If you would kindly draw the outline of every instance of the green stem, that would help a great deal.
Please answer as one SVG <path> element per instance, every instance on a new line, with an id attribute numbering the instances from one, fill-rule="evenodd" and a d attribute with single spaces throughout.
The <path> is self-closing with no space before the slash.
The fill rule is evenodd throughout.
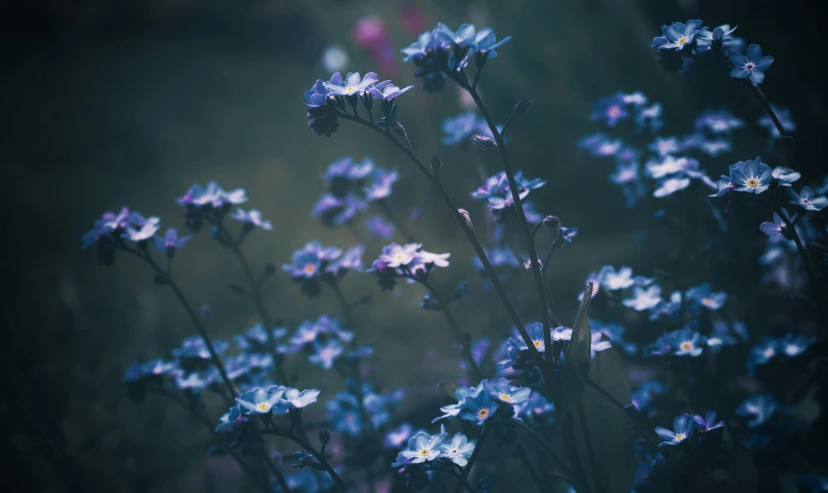
<path id="1" fill-rule="evenodd" d="M 592 476 L 594 477 L 596 486 L 597 493 L 603 493 L 606 491 L 603 487 L 601 480 L 599 466 L 592 442 L 586 417 L 585 409 L 581 400 L 579 400 L 576 405 L 578 414 L 578 420 L 580 423 L 592 469 Z"/>
<path id="2" fill-rule="evenodd" d="M 484 376 L 473 356 L 471 350 L 469 338 L 463 336 L 463 333 L 450 311 L 449 305 L 442 299 L 436 289 L 427 281 L 418 279 L 419 282 L 428 289 L 436 299 L 441 311 L 444 313 L 451 327 L 457 341 L 461 345 L 462 351 L 462 355 L 466 360 L 472 373 L 479 379 L 483 379 Z"/>
<path id="3" fill-rule="evenodd" d="M 475 251 L 492 283 L 495 290 L 503 303 L 508 315 L 532 353 L 534 358 L 538 360 L 539 353 L 535 347 L 519 316 L 512 305 L 506 293 L 473 230 L 459 210 L 443 186 L 433 175 L 412 150 L 392 136 L 389 131 L 384 131 L 368 121 L 341 112 L 336 115 L 343 119 L 355 122 L 373 131 L 386 138 L 406 155 L 423 174 L 437 191 L 468 239 Z"/>
<path id="4" fill-rule="evenodd" d="M 504 141 L 503 136 L 497 127 L 475 87 L 464 77 L 455 79 L 460 86 L 470 94 L 487 123 L 490 131 L 494 137 L 509 185 L 519 225 L 523 235 L 529 255 L 537 292 L 543 330 L 545 353 L 551 357 L 552 353 L 552 342 L 550 320 L 547 305 L 546 292 L 533 236 L 526 219 L 519 190 Z"/>
<path id="5" fill-rule="evenodd" d="M 468 462 L 461 472 L 460 477 L 455 488 L 454 493 L 461 493 L 466 485 L 468 476 L 482 449 L 490 433 L 490 429 L 484 425 L 484 428 L 480 437 Z"/>
<path id="6" fill-rule="evenodd" d="M 313 448 L 307 440 L 291 432 L 277 428 L 263 429 L 257 430 L 260 434 L 278 436 L 289 439 L 311 454 L 322 466 L 326 471 L 337 486 L 341 491 L 347 493 L 348 489 L 344 482 L 325 457 Z"/>

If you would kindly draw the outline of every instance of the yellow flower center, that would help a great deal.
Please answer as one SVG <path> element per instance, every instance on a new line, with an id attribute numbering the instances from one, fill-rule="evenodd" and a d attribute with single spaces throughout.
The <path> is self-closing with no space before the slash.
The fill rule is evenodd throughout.
<path id="1" fill-rule="evenodd" d="M 759 180 L 755 178 L 749 178 L 746 182 L 746 186 L 750 188 L 755 188 L 759 186 Z"/>
<path id="2" fill-rule="evenodd" d="M 715 306 L 715 301 L 710 298 L 703 298 L 701 301 L 702 304 L 706 306 L 711 307 Z"/>
<path id="3" fill-rule="evenodd" d="M 311 275 L 315 273 L 316 269 L 316 265 L 312 263 L 309 263 L 305 265 L 303 269 L 304 271 L 307 275 Z"/>
<path id="4" fill-rule="evenodd" d="M 512 397 L 509 395 L 505 393 L 498 394 L 500 399 L 505 402 L 510 402 L 512 401 Z"/>
<path id="5" fill-rule="evenodd" d="M 544 345 L 544 344 L 543 340 L 533 340 L 533 345 L 538 349 L 542 348 Z"/>
<path id="6" fill-rule="evenodd" d="M 673 441 L 680 442 L 686 439 L 688 437 L 683 433 L 677 433 Z"/>
<path id="7" fill-rule="evenodd" d="M 682 36 L 675 42 L 681 47 L 683 47 L 689 40 L 687 36 Z"/>
<path id="8" fill-rule="evenodd" d="M 269 406 L 267 402 L 263 402 L 256 405 L 256 410 L 260 412 L 265 412 L 269 410 Z"/>
<path id="9" fill-rule="evenodd" d="M 483 420 L 487 418 L 489 416 L 489 412 L 488 408 L 482 408 L 477 412 L 477 416 L 479 420 Z"/>
<path id="10" fill-rule="evenodd" d="M 694 349 L 694 346 L 692 342 L 688 341 L 685 341 L 680 344 L 680 349 L 684 351 L 690 351 Z"/>
<path id="11" fill-rule="evenodd" d="M 419 456 L 422 457 L 426 457 L 431 453 L 430 449 L 426 448 L 424 448 L 419 451 Z"/>
<path id="12" fill-rule="evenodd" d="M 767 358 L 768 358 L 772 357 L 775 353 L 775 350 L 772 348 L 768 348 L 764 351 L 763 355 Z"/>
<path id="13" fill-rule="evenodd" d="M 357 89 L 357 87 L 353 86 L 346 86 L 345 91 L 345 92 L 349 94 L 353 94 Z"/>
<path id="14" fill-rule="evenodd" d="M 612 118 L 616 118 L 616 117 L 620 116 L 621 111 L 619 107 L 617 106 L 611 106 L 608 111 L 608 115 Z"/>

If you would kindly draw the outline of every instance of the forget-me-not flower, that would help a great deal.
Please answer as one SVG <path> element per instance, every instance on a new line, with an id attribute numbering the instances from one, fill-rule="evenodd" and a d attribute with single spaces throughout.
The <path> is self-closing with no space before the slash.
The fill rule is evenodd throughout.
<path id="1" fill-rule="evenodd" d="M 795 192 L 792 188 L 788 189 L 788 194 L 790 198 L 790 203 L 799 206 L 808 211 L 820 211 L 828 205 L 828 197 L 822 196 L 816 197 L 813 191 L 809 186 L 804 186 L 799 193 Z"/>
<path id="2" fill-rule="evenodd" d="M 664 440 L 658 444 L 662 446 L 666 445 L 671 446 L 679 445 L 694 434 L 695 429 L 693 417 L 689 413 L 674 417 L 673 424 L 673 431 L 662 427 L 656 427 L 655 432 Z"/>
<path id="3" fill-rule="evenodd" d="M 751 44 L 748 48 L 746 54 L 737 52 L 728 54 L 728 58 L 732 67 L 730 77 L 737 78 L 747 79 L 759 85 L 763 81 L 765 76 L 764 72 L 770 67 L 774 60 L 773 56 L 762 56 L 762 50 L 759 44 Z"/>

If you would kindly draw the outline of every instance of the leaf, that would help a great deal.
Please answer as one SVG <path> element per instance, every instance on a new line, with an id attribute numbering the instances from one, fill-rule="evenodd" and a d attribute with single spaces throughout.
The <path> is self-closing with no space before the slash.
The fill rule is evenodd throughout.
<path id="1" fill-rule="evenodd" d="M 556 419 L 563 420 L 583 393 L 585 386 L 585 378 L 590 371 L 591 347 L 591 333 L 588 314 L 588 308 L 592 297 L 593 285 L 591 281 L 586 289 L 573 326 L 573 330 L 569 344 L 565 347 L 564 358 L 564 366 L 559 396 L 556 400 L 557 415 Z"/>
<path id="2" fill-rule="evenodd" d="M 629 493 L 635 481 L 636 461 L 634 450 L 635 435 L 630 426 L 629 418 L 612 402 L 591 386 L 587 386 L 580 398 L 574 405 L 571 422 L 574 427 L 575 447 L 586 476 L 590 482 L 592 492 L 599 493 Z M 630 385 L 619 350 L 615 347 L 598 353 L 592 362 L 588 378 L 621 403 L 630 402 Z M 564 454 L 571 455 L 574 451 L 564 449 L 564 440 L 557 440 Z M 592 454 L 587 444 L 587 434 L 591 445 Z"/>

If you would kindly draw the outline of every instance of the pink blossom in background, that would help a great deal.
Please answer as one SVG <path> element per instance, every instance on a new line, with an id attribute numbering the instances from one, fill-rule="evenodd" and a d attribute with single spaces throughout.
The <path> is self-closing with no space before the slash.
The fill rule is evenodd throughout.
<path id="1" fill-rule="evenodd" d="M 400 20 L 403 30 L 411 37 L 416 37 L 421 33 L 426 30 L 426 20 L 423 11 L 417 6 L 413 4 L 409 4 L 402 7 L 400 14 Z"/>
<path id="2" fill-rule="evenodd" d="M 371 16 L 360 19 L 356 24 L 352 32 L 354 43 L 359 47 L 367 52 L 371 58 L 373 64 L 377 69 L 383 79 L 393 78 L 397 76 L 398 72 L 396 62 L 396 53 L 392 46 L 385 27 L 381 19 Z"/>

